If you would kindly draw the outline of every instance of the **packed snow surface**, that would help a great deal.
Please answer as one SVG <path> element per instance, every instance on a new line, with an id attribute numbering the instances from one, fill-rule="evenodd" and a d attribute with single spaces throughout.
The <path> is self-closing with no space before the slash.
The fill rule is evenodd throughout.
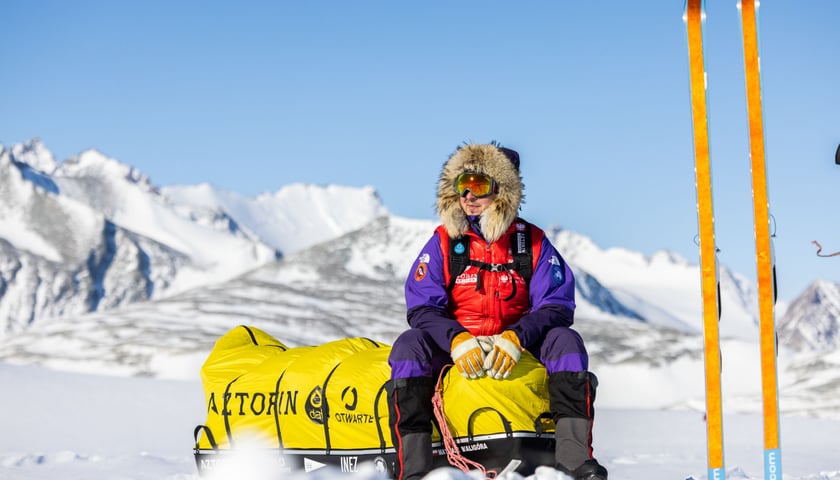
<path id="1" fill-rule="evenodd" d="M 173 480 L 198 480 L 192 453 L 193 428 L 204 421 L 204 397 L 199 381 L 170 380 L 61 372 L 35 367 L 0 364 L 0 382 L 4 387 L 0 400 L 0 479 Z M 680 480 L 692 476 L 698 480 L 706 478 L 705 424 L 701 412 L 599 408 L 595 427 L 595 454 L 609 470 L 611 480 Z M 782 463 L 785 480 L 840 480 L 840 421 L 785 416 L 782 420 Z M 731 415 L 724 418 L 726 470 L 728 479 L 762 479 L 763 475 L 761 419 L 759 415 Z M 455 480 L 480 478 L 474 473 L 468 475 L 450 467 L 430 473 L 426 480 Z M 294 478 L 320 480 L 349 477 L 329 468 Z M 563 476 L 552 469 L 540 467 L 530 480 L 564 480 Z M 383 478 L 370 470 L 363 469 L 352 477 L 365 480 Z M 259 472 L 239 472 L 238 478 L 259 478 Z M 522 480 L 522 475 L 510 474 L 509 480 Z"/>

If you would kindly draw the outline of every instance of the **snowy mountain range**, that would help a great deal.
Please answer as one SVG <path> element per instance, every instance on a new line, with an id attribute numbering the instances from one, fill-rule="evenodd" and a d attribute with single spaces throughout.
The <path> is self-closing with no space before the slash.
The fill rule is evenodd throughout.
<path id="1" fill-rule="evenodd" d="M 92 149 L 59 163 L 38 139 L 0 149 L 0 361 L 79 371 L 106 371 L 119 375 L 194 378 L 218 336 L 242 323 L 259 327 L 291 346 L 350 336 L 365 336 L 390 343 L 406 326 L 402 285 L 413 258 L 435 228 L 435 222 L 392 216 L 371 188 L 292 184 L 253 199 L 207 185 L 159 187 L 135 169 Z M 703 408 L 702 308 L 699 289 L 700 267 L 666 251 L 648 257 L 622 248 L 602 249 L 581 233 L 553 227 L 546 232 L 577 274 L 577 328 L 584 336 L 601 383 L 598 402 L 607 406 L 673 408 Z M 840 417 L 840 285 L 817 281 L 787 307 L 778 322 L 782 412 Z M 740 274 L 720 266 L 725 407 L 732 411 L 760 411 L 756 288 Z M 650 391 L 657 391 L 658 405 L 650 405 Z"/>

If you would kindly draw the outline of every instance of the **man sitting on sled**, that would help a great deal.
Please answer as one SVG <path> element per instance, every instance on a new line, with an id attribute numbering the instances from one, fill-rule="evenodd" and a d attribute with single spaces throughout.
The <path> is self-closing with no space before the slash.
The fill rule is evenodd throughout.
<path id="1" fill-rule="evenodd" d="M 438 184 L 436 208 L 442 222 L 415 260 L 405 285 L 409 329 L 395 339 L 389 359 L 393 387 L 391 424 L 398 457 L 397 474 L 400 479 L 419 479 L 432 468 L 432 398 L 437 377 L 445 365 L 453 363 L 460 374 L 470 379 L 486 375 L 504 382 L 518 362 L 522 351 L 528 350 L 547 368 L 550 412 L 555 423 L 555 467 L 577 480 L 607 480 L 607 471 L 592 455 L 592 431 L 596 378 L 588 369 L 588 356 L 581 336 L 572 328 L 574 314 L 574 274 L 540 229 L 517 216 L 524 195 L 518 153 L 494 142 L 489 144 L 464 144 L 445 161 Z M 524 251 L 530 252 L 528 265 L 521 265 Z"/>

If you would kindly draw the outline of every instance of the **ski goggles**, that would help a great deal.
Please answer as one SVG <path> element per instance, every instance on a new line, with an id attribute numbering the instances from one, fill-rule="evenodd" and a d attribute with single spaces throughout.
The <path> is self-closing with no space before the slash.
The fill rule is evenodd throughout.
<path id="1" fill-rule="evenodd" d="M 498 192 L 498 186 L 493 178 L 485 174 L 467 172 L 459 175 L 454 182 L 454 187 L 459 196 L 463 197 L 466 196 L 467 192 L 471 192 L 476 198 L 483 198 Z"/>

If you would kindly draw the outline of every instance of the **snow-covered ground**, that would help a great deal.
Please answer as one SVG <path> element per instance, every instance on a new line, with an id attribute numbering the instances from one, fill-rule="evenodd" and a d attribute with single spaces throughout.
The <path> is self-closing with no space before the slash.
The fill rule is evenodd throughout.
<path id="1" fill-rule="evenodd" d="M 193 428 L 204 421 L 204 398 L 197 372 L 195 381 L 119 377 L 62 372 L 27 366 L 14 366 L 0 363 L 0 472 L 0 479 L 171 480 L 198 480 L 192 454 Z M 611 480 L 682 480 L 690 475 L 700 480 L 706 477 L 705 427 L 701 412 L 599 408 L 595 428 L 596 457 L 609 468 Z M 840 421 L 797 417 L 783 417 L 782 422 L 782 466 L 785 480 L 840 480 Z M 727 479 L 764 479 L 761 418 L 757 415 L 727 415 L 724 420 Z M 431 473 L 426 480 L 452 480 L 472 478 L 453 468 Z M 335 471 L 321 470 L 299 478 L 322 480 L 343 475 Z M 549 469 L 538 469 L 533 480 L 560 480 L 559 474 Z M 375 479 L 376 474 L 358 474 L 358 478 Z M 515 473 L 510 480 L 522 480 Z"/>

